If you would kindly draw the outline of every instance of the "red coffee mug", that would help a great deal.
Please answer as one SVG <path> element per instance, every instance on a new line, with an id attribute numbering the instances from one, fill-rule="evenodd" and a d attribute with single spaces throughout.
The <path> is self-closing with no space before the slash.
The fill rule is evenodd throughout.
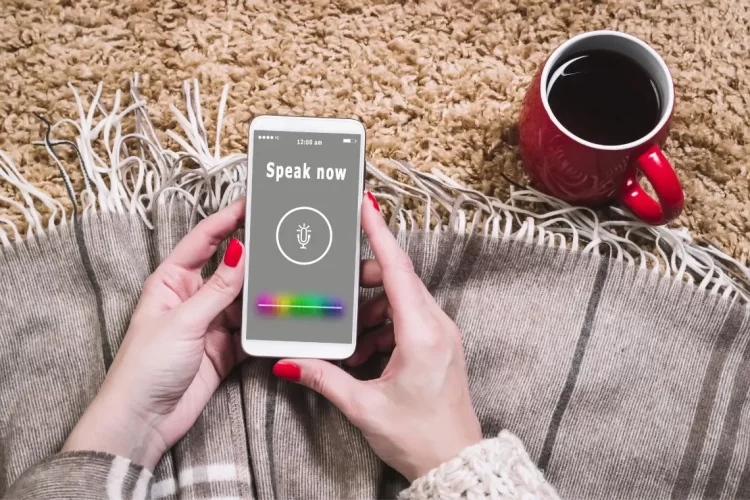
<path id="1" fill-rule="evenodd" d="M 674 106 L 674 87 L 671 75 L 663 59 L 648 45 L 635 37 L 619 32 L 606 30 L 585 33 L 570 39 L 553 52 L 535 76 L 525 98 L 519 122 L 520 151 L 525 167 L 533 182 L 549 194 L 575 204 L 594 205 L 618 199 L 624 203 L 634 215 L 650 225 L 662 225 L 676 218 L 684 206 L 684 194 L 675 172 L 660 149 L 667 137 Z M 662 104 L 660 120 L 650 132 L 634 142 L 612 146 L 590 143 L 567 130 L 552 113 L 548 100 L 547 85 L 555 63 L 573 54 L 591 50 L 607 50 L 617 52 L 634 60 L 647 72 L 655 84 Z M 643 190 L 638 181 L 638 172 L 642 172 L 650 182 L 658 197 L 658 202 Z"/>

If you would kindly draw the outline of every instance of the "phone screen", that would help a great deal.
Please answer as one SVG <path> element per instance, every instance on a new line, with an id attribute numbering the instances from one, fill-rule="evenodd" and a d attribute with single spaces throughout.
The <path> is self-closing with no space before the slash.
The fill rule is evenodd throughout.
<path id="1" fill-rule="evenodd" d="M 336 343 L 351 343 L 358 287 L 355 281 L 359 263 L 358 247 L 360 235 L 358 214 L 362 185 L 361 135 L 255 130 L 252 139 L 252 164 L 249 221 L 248 273 L 245 284 L 247 296 L 246 333 L 248 340 Z"/>

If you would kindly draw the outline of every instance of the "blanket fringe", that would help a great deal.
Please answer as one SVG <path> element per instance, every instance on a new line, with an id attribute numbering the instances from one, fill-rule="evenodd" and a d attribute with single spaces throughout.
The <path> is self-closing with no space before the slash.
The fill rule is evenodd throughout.
<path id="1" fill-rule="evenodd" d="M 8 155 L 0 151 L 0 178 L 20 192 L 20 201 L 0 195 L 0 202 L 17 209 L 28 224 L 24 236 L 10 219 L 0 216 L 0 244 L 7 246 L 95 212 L 136 214 L 152 229 L 151 214 L 155 204 L 171 204 L 177 200 L 191 204 L 195 218 L 203 217 L 225 206 L 244 194 L 247 176 L 247 155 L 243 153 L 222 154 L 220 142 L 229 89 L 226 85 L 220 97 L 213 145 L 209 138 L 203 118 L 198 80 L 183 83 L 185 113 L 170 105 L 181 131 L 166 130 L 166 134 L 180 149 L 176 151 L 165 147 L 157 135 L 139 91 L 139 75 L 131 80 L 130 104 L 124 105 L 121 90 L 116 91 L 111 110 L 102 103 L 102 83 L 91 93 L 87 108 L 79 91 L 70 85 L 79 116 L 52 123 L 39 116 L 49 126 L 45 139 L 34 143 L 45 147 L 60 171 L 73 207 L 69 211 L 57 200 L 25 180 Z M 583 253 L 607 251 L 615 260 L 695 284 L 700 290 L 750 303 L 750 269 L 709 242 L 697 243 L 686 229 L 647 226 L 619 208 L 610 208 L 619 220 L 601 220 L 592 209 L 572 205 L 530 188 L 512 189 L 505 201 L 465 187 L 436 169 L 426 173 L 404 162 L 389 160 L 390 173 L 367 161 L 368 189 L 390 209 L 391 225 L 399 231 L 477 233 L 494 238 L 558 248 L 566 247 Z M 65 165 L 56 152 L 58 146 L 72 147 L 77 153 L 84 180 L 83 190 L 77 194 Z M 74 141 L 54 138 L 59 127 L 72 125 L 77 133 Z M 44 205 L 51 215 L 44 223 L 37 204 Z M 134 132 L 123 133 L 127 123 Z"/>

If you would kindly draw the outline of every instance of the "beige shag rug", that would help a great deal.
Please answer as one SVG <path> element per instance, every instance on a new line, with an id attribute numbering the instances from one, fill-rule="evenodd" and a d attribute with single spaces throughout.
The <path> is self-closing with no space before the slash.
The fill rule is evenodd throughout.
<path id="1" fill-rule="evenodd" d="M 93 89 L 101 80 L 105 85 L 104 103 L 110 103 L 115 88 L 127 89 L 134 72 L 141 73 L 141 88 L 158 131 L 178 127 L 167 106 L 180 105 L 182 80 L 196 77 L 203 95 L 216 96 L 203 102 L 210 128 L 224 83 L 232 83 L 222 143 L 223 151 L 245 151 L 247 125 L 253 116 L 266 113 L 353 117 L 363 120 L 368 130 L 368 156 L 374 160 L 389 157 L 406 160 L 423 170 L 435 168 L 486 193 L 501 196 L 509 189 L 504 174 L 518 182 L 525 182 L 517 152 L 517 116 L 527 84 L 546 56 L 564 40 L 583 31 L 609 28 L 627 32 L 648 41 L 662 54 L 674 75 L 678 100 L 668 153 L 686 190 L 686 209 L 675 225 L 687 227 L 695 237 L 709 239 L 741 262 L 750 264 L 750 9 L 747 2 L 733 0 L 607 1 L 558 2 L 551 0 L 458 2 L 454 1 L 397 2 L 323 1 L 296 2 L 213 0 L 126 1 L 2 0 L 0 7 L 0 149 L 8 152 L 26 178 L 70 206 L 59 172 L 44 149 L 30 143 L 43 137 L 44 126 L 31 112 L 41 113 L 52 121 L 76 116 L 69 81 L 80 89 Z M 24 223 L 14 209 L 0 204 L 0 215 Z M 20 195 L 0 182 L 0 195 L 16 197 Z M 83 185 L 81 174 L 71 170 L 74 184 Z"/>

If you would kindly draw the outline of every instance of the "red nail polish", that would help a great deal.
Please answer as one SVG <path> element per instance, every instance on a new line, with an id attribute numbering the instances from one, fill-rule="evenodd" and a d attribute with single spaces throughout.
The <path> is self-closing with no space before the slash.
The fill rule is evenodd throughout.
<path id="1" fill-rule="evenodd" d="M 224 255 L 223 263 L 232 268 L 236 267 L 241 257 L 243 252 L 243 248 L 239 241 L 234 237 L 230 242 Z"/>
<path id="2" fill-rule="evenodd" d="M 377 211 L 380 211 L 379 205 L 377 201 L 370 191 L 368 191 L 367 194 L 368 197 L 374 207 Z"/>
<path id="3" fill-rule="evenodd" d="M 301 371 L 299 366 L 295 364 L 286 362 L 280 362 L 275 364 L 272 371 L 274 375 L 280 378 L 294 382 L 300 381 Z"/>

